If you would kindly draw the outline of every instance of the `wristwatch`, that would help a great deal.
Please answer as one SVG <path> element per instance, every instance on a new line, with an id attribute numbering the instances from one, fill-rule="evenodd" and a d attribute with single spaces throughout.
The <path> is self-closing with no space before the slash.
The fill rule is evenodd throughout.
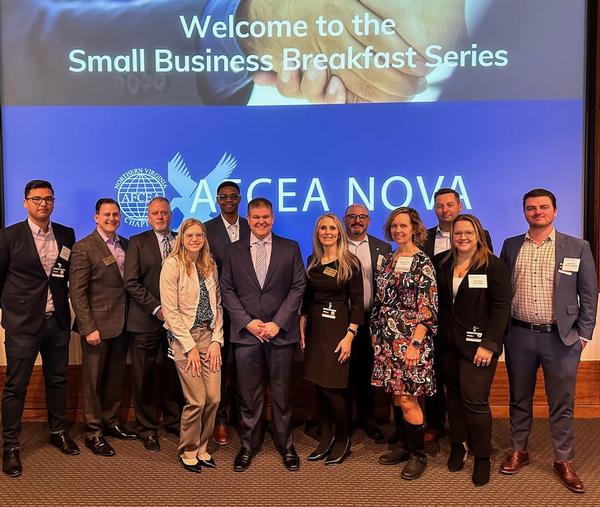
<path id="1" fill-rule="evenodd" d="M 356 336 L 357 332 L 358 331 L 351 328 L 347 328 L 347 332 L 351 333 L 354 336 Z"/>
<path id="2" fill-rule="evenodd" d="M 414 338 L 411 342 L 411 344 L 415 349 L 419 350 L 422 343 L 415 339 Z"/>

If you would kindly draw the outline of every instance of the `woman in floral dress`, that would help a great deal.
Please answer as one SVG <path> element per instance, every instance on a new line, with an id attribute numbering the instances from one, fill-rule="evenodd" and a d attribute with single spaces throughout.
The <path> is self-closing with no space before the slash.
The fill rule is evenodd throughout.
<path id="1" fill-rule="evenodd" d="M 374 349 L 375 360 L 372 383 L 383 388 L 394 395 L 394 405 L 400 407 L 403 415 L 405 432 L 401 437 L 402 444 L 392 452 L 403 453 L 402 460 L 409 459 L 402 471 L 402 478 L 409 480 L 419 478 L 425 470 L 427 459 L 424 453 L 424 416 L 417 397 L 424 395 L 430 396 L 435 393 L 435 383 L 433 369 L 433 336 L 436 332 L 437 318 L 437 289 L 434 269 L 429 257 L 418 248 L 426 239 L 426 230 L 416 210 L 404 206 L 393 211 L 387 219 L 384 227 L 386 239 L 396 242 L 398 249 L 387 257 L 377 276 L 374 303 L 371 318 L 371 333 Z"/>

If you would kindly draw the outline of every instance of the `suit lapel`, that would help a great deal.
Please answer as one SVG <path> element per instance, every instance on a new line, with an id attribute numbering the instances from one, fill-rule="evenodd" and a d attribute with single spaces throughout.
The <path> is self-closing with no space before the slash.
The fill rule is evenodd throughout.
<path id="1" fill-rule="evenodd" d="M 555 236 L 555 256 L 554 279 L 554 288 L 556 293 L 561 277 L 559 270 L 561 268 L 561 264 L 565 256 L 565 239 L 564 235 L 556 231 Z"/>
<path id="2" fill-rule="evenodd" d="M 521 248 L 525 240 L 525 234 L 517 237 L 513 244 L 509 253 L 509 271 L 512 278 L 516 266 L 516 262 Z"/>
<path id="3" fill-rule="evenodd" d="M 152 261 L 153 264 L 158 263 L 159 265 L 162 264 L 162 246 L 159 242 L 156 233 L 152 229 L 147 232 L 147 240 L 155 258 Z"/>
<path id="4" fill-rule="evenodd" d="M 272 277 L 275 270 L 280 259 L 280 256 L 277 255 L 279 243 L 279 238 L 272 233 L 272 238 L 271 253 L 267 272 L 264 283 L 263 288 L 267 287 Z"/>
<path id="5" fill-rule="evenodd" d="M 48 277 L 43 266 L 37 250 L 37 248 L 28 220 L 25 220 L 23 229 L 23 233 L 27 237 L 26 241 L 28 241 L 30 245 L 29 251 L 31 252 L 35 259 L 34 263 L 35 263 L 37 267 L 43 276 Z"/>
<path id="6" fill-rule="evenodd" d="M 100 235 L 96 229 L 93 234 L 94 239 L 97 243 L 102 253 L 102 258 L 104 259 L 111 256 L 114 260 L 110 266 L 116 273 L 118 277 L 122 279 L 122 276 L 117 263 L 116 259 Z"/>
<path id="7" fill-rule="evenodd" d="M 251 246 L 249 238 L 247 238 L 242 241 L 239 241 L 241 247 L 241 253 L 244 263 L 248 270 L 250 277 L 260 290 L 260 285 L 257 278 L 252 259 L 251 252 Z"/>

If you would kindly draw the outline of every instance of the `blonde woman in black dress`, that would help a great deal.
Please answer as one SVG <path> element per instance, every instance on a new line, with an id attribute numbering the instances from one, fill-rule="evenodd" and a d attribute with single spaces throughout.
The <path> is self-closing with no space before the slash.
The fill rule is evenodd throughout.
<path id="1" fill-rule="evenodd" d="M 347 241 L 342 225 L 336 216 L 328 213 L 323 215 L 317 220 L 313 235 L 313 254 L 308 258 L 307 275 L 307 285 L 300 323 L 301 329 L 301 345 L 305 348 L 304 377 L 315 384 L 321 432 L 319 446 L 306 458 L 310 461 L 324 460 L 327 465 L 340 464 L 350 453 L 349 420 L 346 405 L 346 390 L 348 386 L 349 363 L 352 341 L 364 317 L 363 288 L 359 259 L 349 252 Z"/>

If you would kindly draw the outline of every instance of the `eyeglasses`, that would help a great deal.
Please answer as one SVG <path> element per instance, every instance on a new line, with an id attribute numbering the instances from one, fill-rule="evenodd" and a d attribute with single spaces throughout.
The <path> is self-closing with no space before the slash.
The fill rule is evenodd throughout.
<path id="1" fill-rule="evenodd" d="M 460 238 L 464 236 L 465 237 L 469 239 L 473 238 L 475 235 L 475 231 L 456 231 L 452 233 L 455 238 Z"/>
<path id="2" fill-rule="evenodd" d="M 365 214 L 349 214 L 345 216 L 345 217 L 351 220 L 355 220 L 358 219 L 362 221 L 365 220 L 369 219 L 369 215 Z"/>
<path id="3" fill-rule="evenodd" d="M 203 238 L 205 237 L 205 233 L 203 232 L 199 232 L 201 233 L 185 233 L 184 236 L 187 239 L 194 239 Z"/>
<path id="4" fill-rule="evenodd" d="M 224 201 L 229 200 L 227 199 L 236 200 L 240 198 L 240 194 L 234 193 L 230 193 L 232 194 L 220 194 L 217 196 L 219 200 Z"/>
<path id="5" fill-rule="evenodd" d="M 54 203 L 55 201 L 55 197 L 51 196 L 44 197 L 44 198 L 37 196 L 33 197 L 29 197 L 25 199 L 31 201 L 37 206 L 41 205 L 42 201 L 49 205 Z"/>

